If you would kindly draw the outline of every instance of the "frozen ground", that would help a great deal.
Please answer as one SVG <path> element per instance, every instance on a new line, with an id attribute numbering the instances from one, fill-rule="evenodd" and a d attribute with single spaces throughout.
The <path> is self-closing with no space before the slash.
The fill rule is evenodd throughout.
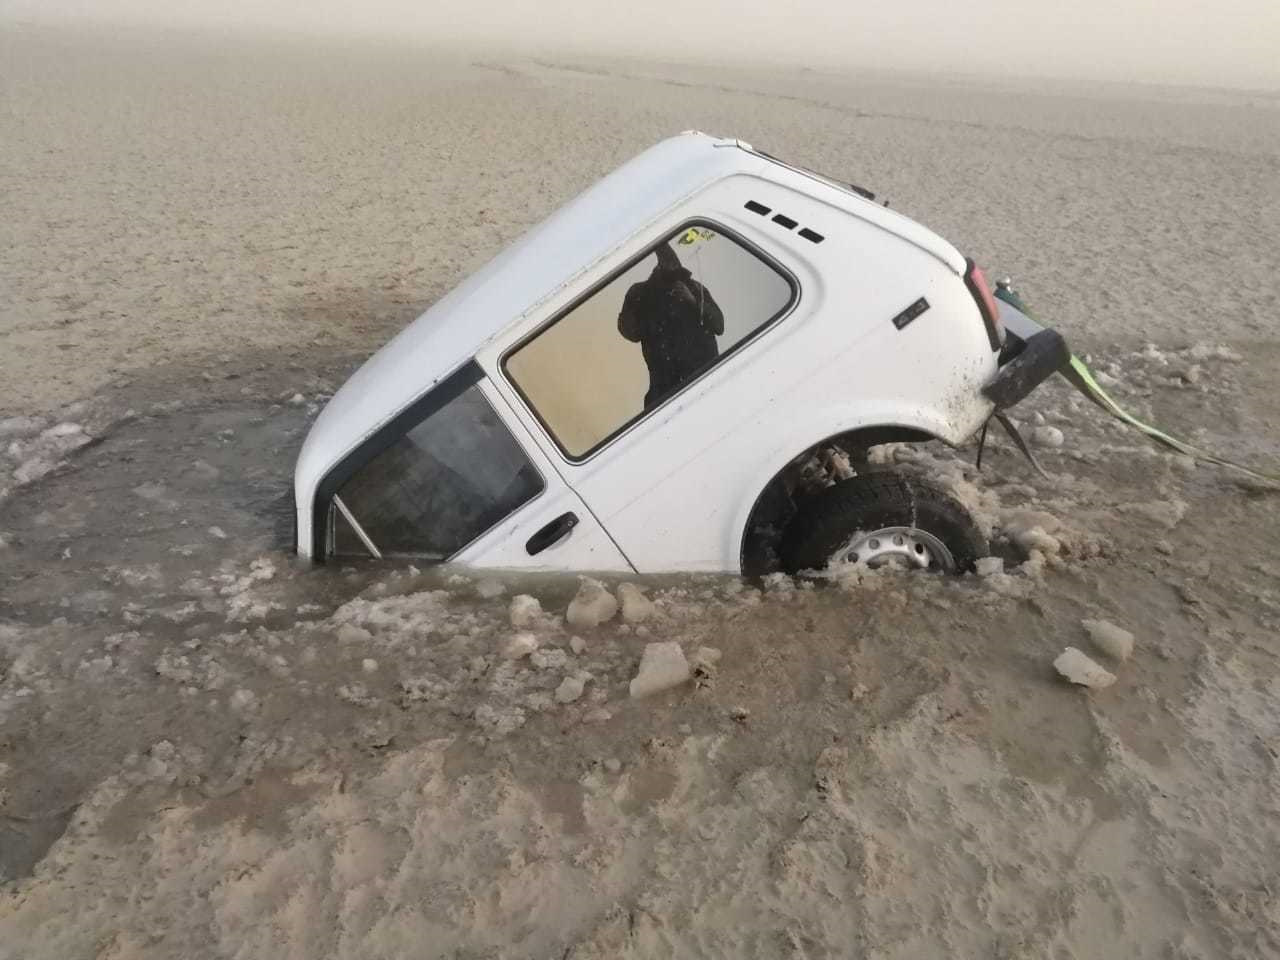
<path id="1" fill-rule="evenodd" d="M 691 127 L 733 137 L 877 192 L 994 270 L 1013 273 L 1070 333 L 1129 342 L 1223 336 L 1233 340 L 1270 340 L 1277 311 L 1276 250 L 1280 248 L 1280 101 L 1274 95 L 1127 87 L 977 85 L 956 80 L 611 63 L 494 62 L 484 55 L 382 46 L 129 34 L 85 36 L 12 26 L 0 33 L 0 190 L 5 198 L 5 244 L 1 244 L 0 373 L 5 408 L 44 411 L 159 363 L 269 350 L 272 364 L 299 360 L 310 345 L 366 353 L 526 228 L 617 164 L 672 133 Z"/>
<path id="2" fill-rule="evenodd" d="M 0 957 L 903 957 L 1255 957 L 1280 955 L 1280 685 L 1276 495 L 1153 449 L 1054 384 L 1017 411 L 1052 479 L 1039 478 L 1001 441 L 976 474 L 971 450 L 881 451 L 942 474 L 990 527 L 1004 570 L 958 580 L 844 573 L 818 586 L 712 577 L 653 579 L 623 593 L 622 611 L 596 628 L 566 624 L 574 578 L 497 579 L 397 565 L 303 571 L 291 565 L 279 499 L 305 424 L 354 362 L 500 242 L 638 146 L 685 125 L 738 133 L 829 170 L 838 165 L 1022 282 L 1024 293 L 1094 353 L 1120 400 L 1189 439 L 1275 465 L 1277 127 L 1272 106 L 1206 98 L 976 89 L 804 75 L 723 79 L 658 68 L 422 66 L 402 52 L 345 52 L 336 64 L 298 47 L 276 57 L 84 46 L 82 38 L 6 35 L 5 176 L 21 190 L 3 277 L 17 289 L 0 331 L 0 839 Z M 694 669 L 690 682 L 638 700 L 629 691 L 647 644 L 674 640 Z M 1071 645 L 1117 678 L 1100 690 L 1067 684 L 1052 664 Z M 1114 634 L 1084 621 L 1105 620 L 1135 635 L 1129 659 L 1095 638 Z M 991 143 L 1016 147 L 1017 163 L 992 165 Z"/>

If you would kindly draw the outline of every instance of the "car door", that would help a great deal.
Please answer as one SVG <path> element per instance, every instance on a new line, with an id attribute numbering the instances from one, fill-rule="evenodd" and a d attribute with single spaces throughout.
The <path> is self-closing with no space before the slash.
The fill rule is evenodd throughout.
<path id="1" fill-rule="evenodd" d="M 592 571 L 633 573 L 634 569 L 578 495 L 569 487 L 520 422 L 511 415 L 510 409 L 487 378 L 478 384 L 487 401 L 497 410 L 540 476 L 543 486 L 542 492 L 492 527 L 453 557 L 456 562 L 479 567 L 518 569 Z"/>
<path id="2" fill-rule="evenodd" d="M 321 487 L 330 500 L 328 550 L 334 556 L 401 557 L 453 562 L 489 568 L 632 571 L 632 567 L 580 499 L 554 468 L 474 361 L 448 377 L 335 470 Z"/>
<path id="3" fill-rule="evenodd" d="M 564 477 L 590 507 L 635 568 L 642 572 L 680 569 L 733 570 L 738 548 L 729 498 L 741 473 L 740 464 L 715 449 L 725 437 L 738 436 L 753 408 L 766 401 L 770 376 L 764 342 L 777 343 L 775 324 L 795 309 L 800 294 L 797 276 L 750 233 L 754 225 L 732 209 L 744 203 L 727 184 L 707 192 L 636 243 L 633 254 L 601 266 L 589 288 L 492 343 L 477 358 L 544 444 Z"/>

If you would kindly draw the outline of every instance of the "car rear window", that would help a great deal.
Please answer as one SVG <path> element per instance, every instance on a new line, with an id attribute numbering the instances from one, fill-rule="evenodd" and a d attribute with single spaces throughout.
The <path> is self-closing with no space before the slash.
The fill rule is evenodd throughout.
<path id="1" fill-rule="evenodd" d="M 504 362 L 505 373 L 569 459 L 583 459 L 647 413 L 659 407 L 788 310 L 797 296 L 794 282 L 765 257 L 712 223 L 688 223 L 650 248 L 543 329 L 509 353 Z"/>

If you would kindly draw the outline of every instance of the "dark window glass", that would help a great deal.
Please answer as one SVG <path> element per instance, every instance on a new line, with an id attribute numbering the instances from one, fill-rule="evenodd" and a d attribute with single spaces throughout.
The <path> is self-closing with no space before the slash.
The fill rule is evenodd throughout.
<path id="1" fill-rule="evenodd" d="M 336 502 L 333 508 L 335 552 L 339 554 L 369 554 L 360 530 L 381 555 L 406 555 L 442 560 L 451 556 L 538 494 L 544 486 L 540 476 L 480 391 L 474 384 L 439 408 L 371 460 L 340 487 L 336 495 L 360 529 L 349 523 Z"/>
<path id="2" fill-rule="evenodd" d="M 646 412 L 664 402 L 789 308 L 794 299 L 793 285 L 780 271 L 712 224 L 698 224 L 677 230 L 512 353 L 504 363 L 505 372 L 568 456 L 581 459 Z"/>

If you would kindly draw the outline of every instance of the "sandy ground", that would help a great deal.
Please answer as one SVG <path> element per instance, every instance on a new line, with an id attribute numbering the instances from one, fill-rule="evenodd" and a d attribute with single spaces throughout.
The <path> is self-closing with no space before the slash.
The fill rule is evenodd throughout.
<path id="1" fill-rule="evenodd" d="M 1099 359 L 1125 403 L 1184 434 L 1265 465 L 1280 462 L 1274 389 L 1280 233 L 1280 118 L 1275 97 L 1180 90 L 1066 87 L 623 64 L 502 61 L 402 49 L 75 35 L 14 28 L 1 34 L 0 158 L 6 206 L 0 335 L 0 958 L 253 957 L 1280 957 L 1280 598 L 1274 494 L 1153 449 L 1052 385 L 1017 412 L 1027 426 L 1058 426 L 1066 442 L 1039 449 L 1053 479 L 1038 478 L 1001 442 L 979 476 L 968 452 L 884 450 L 882 456 L 942 475 L 989 528 L 1008 572 L 951 581 L 846 572 L 828 585 L 690 578 L 641 583 L 655 605 L 647 617 L 570 630 L 563 619 L 576 580 L 488 580 L 452 570 L 293 568 L 271 521 L 302 431 L 350 366 L 528 224 L 636 150 L 680 128 L 722 132 L 873 188 L 998 271 L 1015 273 L 1033 303 Z M 692 683 L 645 700 L 627 696 L 645 644 L 662 639 L 721 653 Z M 1118 677 L 1106 690 L 1070 687 L 1050 667 L 1067 644 L 1084 649 Z M 1101 653 L 1081 623 L 1108 619 L 1136 635 L 1130 660 Z M 516 632 L 533 637 L 534 655 L 503 657 Z"/>
<path id="2" fill-rule="evenodd" d="M 1014 272 L 1069 332 L 1173 340 L 1203 327 L 1234 339 L 1267 337 L 1276 316 L 1275 251 L 1280 248 L 1280 101 L 1273 97 L 1137 90 L 1057 91 L 795 72 L 753 75 L 737 71 L 487 63 L 482 57 L 381 47 L 324 47 L 232 41 L 201 43 L 179 37 L 92 39 L 14 28 L 0 35 L 4 75 L 0 159 L 6 213 L 0 274 L 7 289 L 0 311 L 2 406 L 26 412 L 77 399 L 117 377 L 164 361 L 311 344 L 366 349 L 400 326 L 520 232 L 625 158 L 675 131 L 692 128 L 741 137 L 768 151 L 863 184 L 995 269 Z"/>

